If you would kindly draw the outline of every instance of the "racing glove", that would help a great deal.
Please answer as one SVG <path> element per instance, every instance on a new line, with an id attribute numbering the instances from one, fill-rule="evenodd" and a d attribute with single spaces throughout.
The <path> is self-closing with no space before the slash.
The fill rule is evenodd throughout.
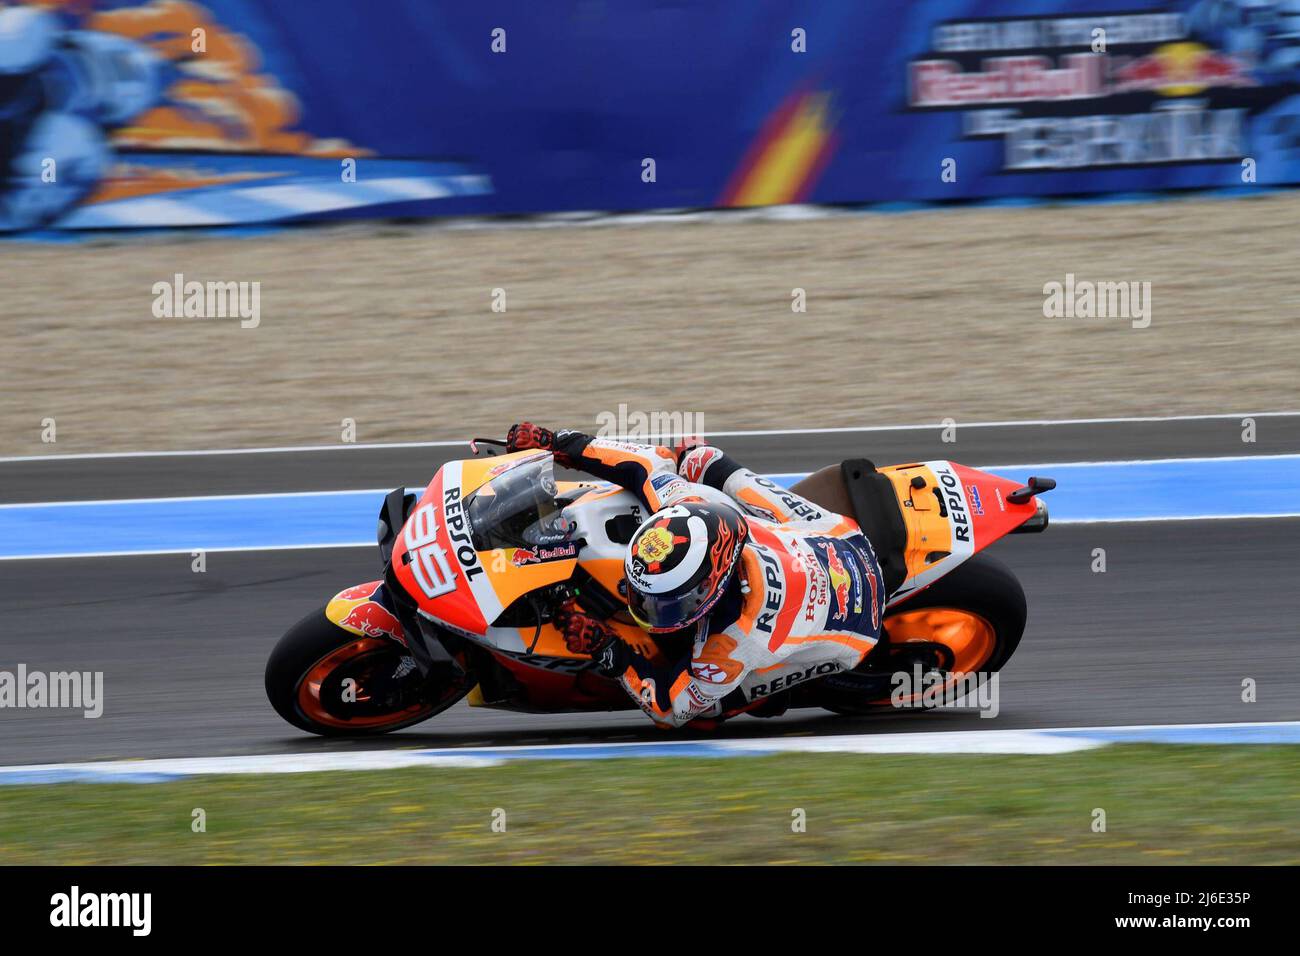
<path id="1" fill-rule="evenodd" d="M 521 422 L 511 426 L 507 434 L 506 442 L 508 452 L 515 452 L 523 450 L 535 449 L 552 450 L 555 442 L 555 432 L 529 422 Z"/>
<path id="2" fill-rule="evenodd" d="M 573 437 L 586 438 L 568 430 L 558 433 L 530 422 L 521 422 L 512 426 L 507 433 L 506 443 L 508 452 L 536 449 L 551 451 L 558 464 L 571 467 L 573 463 L 573 456 L 563 449 L 565 445 L 573 445 Z"/>
<path id="3" fill-rule="evenodd" d="M 616 633 L 597 619 L 583 613 L 577 609 L 573 601 L 568 601 L 556 611 L 554 619 L 555 626 L 564 634 L 566 646 L 571 652 L 590 654 L 594 656 L 608 644 L 623 644 Z"/>

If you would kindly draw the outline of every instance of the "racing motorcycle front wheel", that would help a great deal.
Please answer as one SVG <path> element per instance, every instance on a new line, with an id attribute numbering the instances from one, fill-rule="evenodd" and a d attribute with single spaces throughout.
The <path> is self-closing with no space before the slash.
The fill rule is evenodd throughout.
<path id="1" fill-rule="evenodd" d="M 306 616 L 283 635 L 270 655 L 265 672 L 265 688 L 270 703 L 281 717 L 302 730 L 325 736 L 375 735 L 400 729 L 430 718 L 462 698 L 470 689 L 470 681 L 443 667 L 424 677 L 404 646 L 389 638 L 360 636 L 331 622 L 322 608 Z"/>
<path id="2" fill-rule="evenodd" d="M 825 676 L 806 689 L 816 697 L 810 702 L 839 714 L 862 715 L 901 705 L 918 706 L 919 695 L 905 695 L 901 702 L 894 702 L 895 674 L 937 673 L 950 681 L 953 675 L 974 675 L 973 690 L 1005 665 L 1020 642 L 1026 622 L 1026 601 L 1021 584 L 1007 565 L 987 555 L 979 553 L 929 587 L 887 612 L 883 625 L 882 644 L 852 671 Z"/>

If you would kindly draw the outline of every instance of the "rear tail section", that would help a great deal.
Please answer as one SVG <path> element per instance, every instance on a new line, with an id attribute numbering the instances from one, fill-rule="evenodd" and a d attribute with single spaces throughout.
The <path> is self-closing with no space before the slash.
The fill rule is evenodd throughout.
<path id="1" fill-rule="evenodd" d="M 837 514 L 852 515 L 874 546 L 891 595 L 891 606 L 927 587 L 1006 534 L 1045 530 L 1048 519 L 1047 509 L 1037 495 L 1056 486 L 1049 478 L 1031 478 L 1026 485 L 944 459 L 878 468 L 867 459 L 851 459 L 815 472 L 794 485 L 791 489 Z"/>
<path id="2" fill-rule="evenodd" d="M 906 577 L 889 602 L 896 604 L 931 584 L 1004 535 L 1024 531 L 1041 531 L 1047 527 L 1047 508 L 1036 495 L 1055 486 L 1050 479 L 1034 478 L 1028 486 L 947 460 L 889 466 L 879 470 L 891 483 L 906 529 L 906 541 L 901 545 Z"/>

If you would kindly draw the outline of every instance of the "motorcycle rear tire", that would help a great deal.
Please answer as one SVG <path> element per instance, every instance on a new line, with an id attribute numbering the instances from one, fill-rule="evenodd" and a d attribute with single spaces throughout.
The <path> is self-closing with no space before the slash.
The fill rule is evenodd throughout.
<path id="1" fill-rule="evenodd" d="M 1027 607 L 1023 588 L 1014 573 L 1003 562 L 985 554 L 977 554 L 929 587 L 887 611 L 884 624 L 889 634 L 891 647 L 897 646 L 910 637 L 923 639 L 928 635 L 900 632 L 899 623 L 914 612 L 929 610 L 949 610 L 970 615 L 985 623 L 991 631 L 993 646 L 982 663 L 969 669 L 979 676 L 977 687 L 1005 665 L 1019 645 L 1027 619 Z M 855 716 L 891 709 L 892 672 L 865 660 L 856 670 L 822 678 L 808 688 L 817 705 L 836 713 Z"/>

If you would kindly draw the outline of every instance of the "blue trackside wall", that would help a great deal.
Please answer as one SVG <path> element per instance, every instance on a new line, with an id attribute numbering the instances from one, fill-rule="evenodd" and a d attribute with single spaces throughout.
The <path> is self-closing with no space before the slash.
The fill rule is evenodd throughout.
<path id="1" fill-rule="evenodd" d="M 1300 182 L 1300 0 L 1121 0 L 819 0 L 802 4 L 777 0 L 511 0 L 495 3 L 433 0 L 254 0 L 58 2 L 0 7 L 0 229 L 213 225 L 324 217 L 647 209 L 771 204 L 924 201 L 1280 184 Z"/>

